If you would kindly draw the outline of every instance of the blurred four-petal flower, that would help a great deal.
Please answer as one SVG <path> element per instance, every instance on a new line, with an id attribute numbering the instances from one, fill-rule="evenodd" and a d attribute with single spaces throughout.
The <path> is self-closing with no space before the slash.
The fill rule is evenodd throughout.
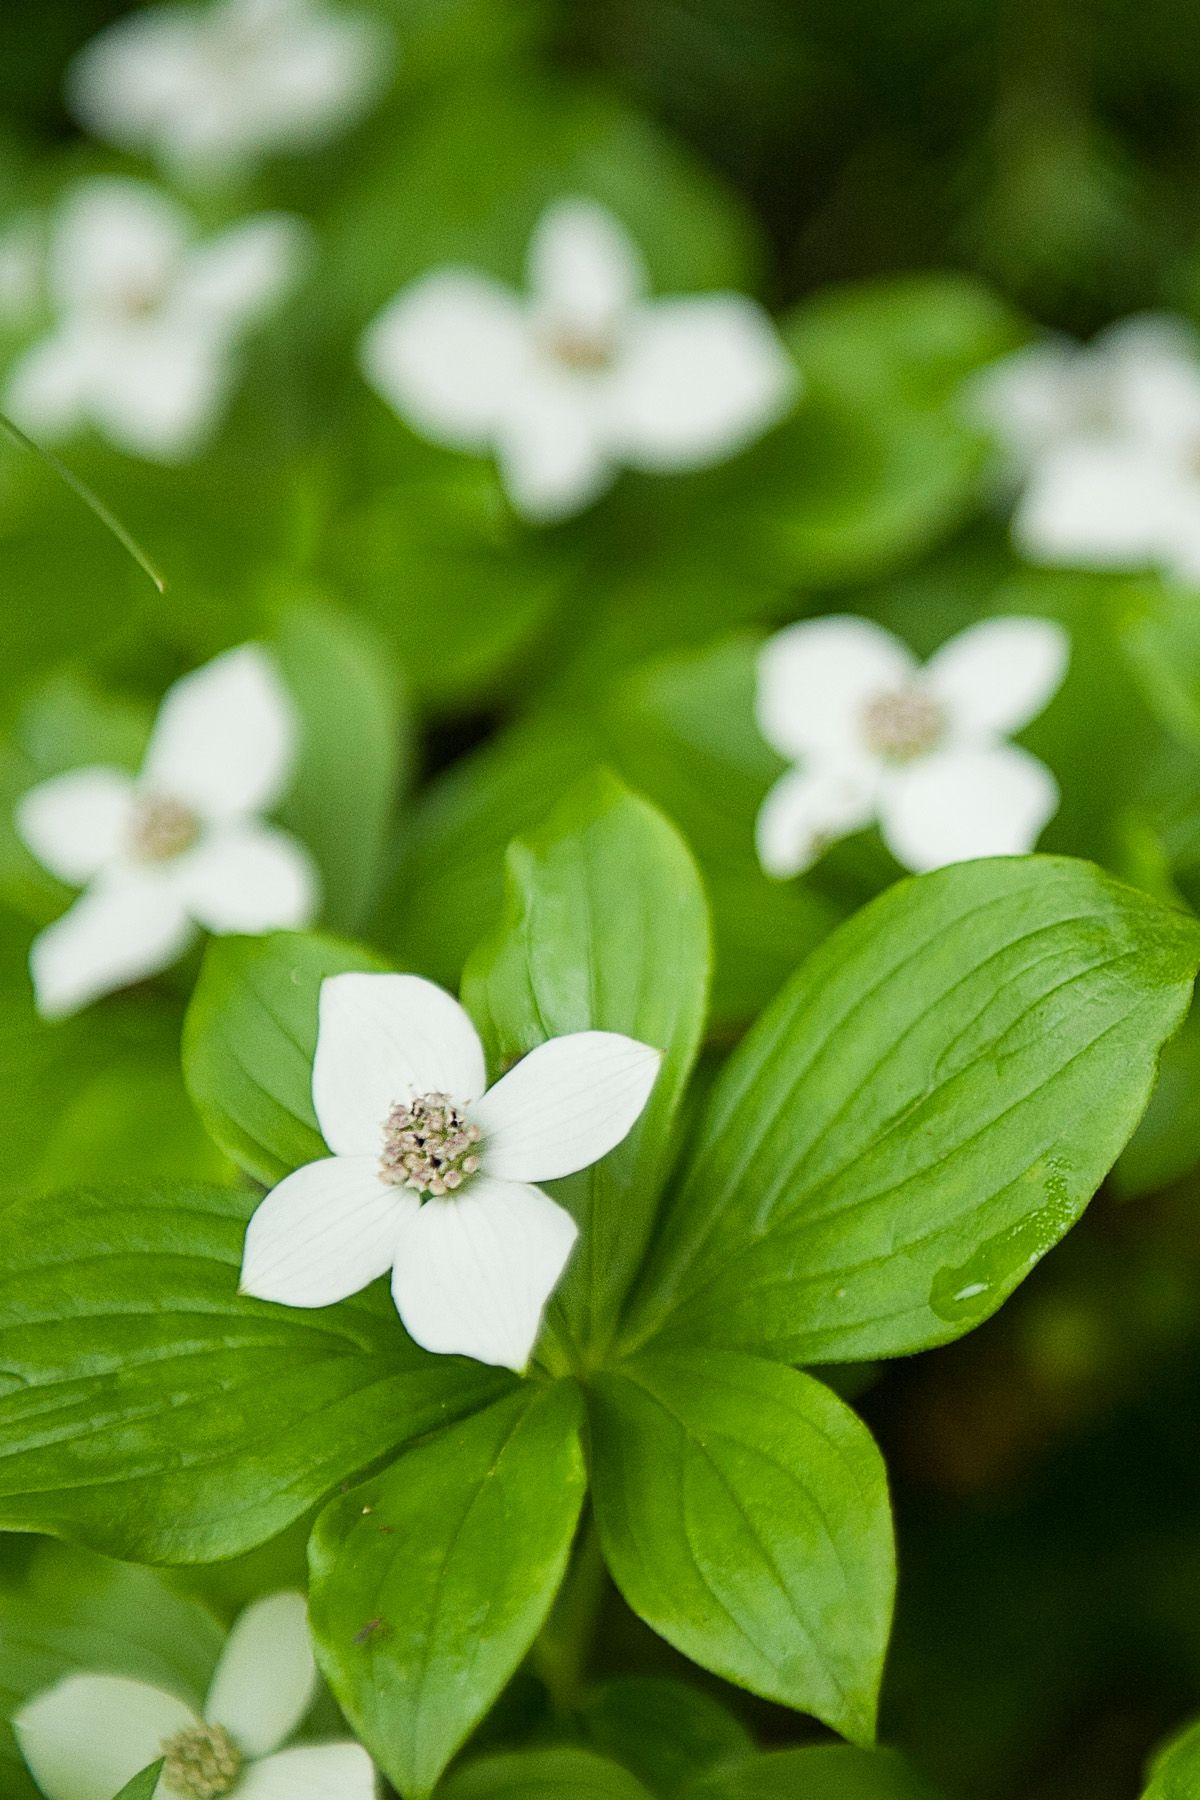
<path id="1" fill-rule="evenodd" d="M 81 898 L 34 941 L 31 966 L 39 1008 L 46 1016 L 66 1015 L 104 994 L 165 969 L 188 948 L 198 925 L 216 933 L 255 933 L 308 924 L 316 908 L 317 879 L 310 857 L 298 840 L 260 818 L 284 796 L 294 765 L 298 727 L 294 707 L 267 652 L 251 644 L 225 653 L 177 682 L 165 695 L 138 777 L 109 765 L 83 768 L 52 778 L 27 792 L 17 806 L 16 825 L 23 842 L 44 866 L 66 883 L 87 886 Z"/>
<path id="2" fill-rule="evenodd" d="M 968 409 L 999 441 L 1011 480 L 1021 489 L 1012 526 L 1017 545 L 1032 561 L 1118 571 L 1157 567 L 1190 582 L 1200 581 L 1200 338 L 1182 319 L 1147 315 L 1114 325 L 1085 347 L 1066 339 L 1032 345 L 975 375 L 968 387 Z"/>
<path id="3" fill-rule="evenodd" d="M 389 66 L 390 34 L 384 22 L 368 14 L 324 7 L 315 0 L 217 0 L 216 5 L 159 5 L 118 20 L 85 46 L 68 70 L 68 96 L 75 115 L 91 132 L 123 148 L 151 154 L 173 171 L 189 176 L 220 175 L 240 170 L 273 152 L 303 150 L 320 144 L 351 124 L 380 90 Z"/>
<path id="4" fill-rule="evenodd" d="M 370 326 L 361 344 L 364 373 L 379 393 L 418 433 L 453 448 L 495 453 L 513 506 L 533 520 L 553 520 L 580 511 L 610 485 L 620 465 L 656 472 L 691 469 L 725 459 L 747 445 L 782 417 L 798 394 L 799 376 L 763 309 L 744 295 L 720 292 L 657 300 L 646 297 L 646 275 L 636 247 L 615 217 L 591 200 L 565 199 L 546 209 L 530 247 L 528 298 L 469 268 L 436 269 L 404 289 Z"/>
<path id="5" fill-rule="evenodd" d="M 601 1159 L 628 1135 L 647 1103 L 661 1063 L 660 1051 L 620 1034 L 589 1030 L 545 1041 L 487 1089 L 484 1050 L 468 1013 L 448 992 L 413 975 L 344 974 L 322 982 L 312 1086 L 314 1110 L 332 1156 L 297 1169 L 270 1192 L 251 1220 L 245 1240 L 242 1291 L 293 1306 L 321 1307 L 345 1298 L 391 1270 L 394 1302 L 410 1335 L 425 1348 L 523 1371 L 531 1355 L 547 1300 L 563 1272 L 578 1232 L 572 1217 L 533 1183 L 567 1176 Z"/>
<path id="6" fill-rule="evenodd" d="M 771 747 L 798 765 L 780 777 L 763 802 L 755 829 L 760 860 L 766 872 L 781 879 L 806 870 L 830 843 L 878 820 L 885 842 L 899 862 L 917 872 L 976 857 L 1029 852 L 1059 803 L 1052 773 L 1028 752 L 1004 740 L 1042 712 L 1065 676 L 1070 642 L 1061 628 L 1044 619 L 1013 617 L 985 620 L 948 641 L 923 668 L 899 639 L 872 622 L 853 616 L 832 616 L 798 623 L 771 638 L 760 651 L 756 705 L 759 728 Z"/>
<path id="7" fill-rule="evenodd" d="M 120 449 L 147 459 L 171 464 L 198 454 L 217 426 L 236 372 L 236 352 L 244 335 L 284 293 L 296 276 L 309 236 L 301 220 L 277 213 L 251 217 L 206 240 L 198 240 L 191 220 L 169 197 L 146 183 L 120 178 L 94 178 L 70 189 L 51 228 L 46 283 L 56 316 L 52 329 L 23 352 L 9 371 L 2 407 L 32 434 L 58 439 L 90 424 Z"/>
<path id="8" fill-rule="evenodd" d="M 373 1766 L 365 1750 L 351 1742 L 281 1748 L 300 1725 L 312 1701 L 316 1678 L 303 1595 L 280 1591 L 251 1604 L 236 1621 L 217 1666 L 201 1716 L 176 1694 L 133 1679 L 102 1674 L 73 1674 L 24 1703 L 12 1721 L 23 1757 L 47 1800 L 109 1800 L 136 1775 L 165 1756 L 157 1793 L 161 1800 L 373 1800 L 376 1790 Z"/>

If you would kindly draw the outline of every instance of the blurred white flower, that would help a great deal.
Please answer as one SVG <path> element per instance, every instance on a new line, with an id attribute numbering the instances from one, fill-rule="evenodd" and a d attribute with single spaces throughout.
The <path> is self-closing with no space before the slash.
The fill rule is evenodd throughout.
<path id="1" fill-rule="evenodd" d="M 241 169 L 272 153 L 302 150 L 321 144 L 355 121 L 381 89 L 390 67 L 391 35 L 383 21 L 366 14 L 323 6 L 316 0 L 217 0 L 211 5 L 164 5 L 133 14 L 107 28 L 78 54 L 68 72 L 68 98 L 75 115 L 86 128 L 124 149 L 149 153 L 178 174 L 218 176 Z"/>
<path id="2" fill-rule="evenodd" d="M 19 329 L 28 326 L 35 317 L 43 292 L 45 249 L 42 221 L 34 213 L 25 213 L 10 221 L 0 232 L 0 329 Z"/>
<path id="3" fill-rule="evenodd" d="M 315 912 L 318 880 L 307 852 L 295 838 L 259 817 L 284 797 L 294 764 L 298 729 L 294 708 L 268 654 L 252 644 L 229 651 L 178 681 L 167 693 L 157 716 L 141 772 L 136 778 L 116 767 L 96 766 L 69 771 L 26 792 L 14 817 L 19 835 L 35 857 L 59 879 L 87 889 L 68 911 L 38 935 L 30 953 L 38 1009 L 46 1016 L 65 1016 L 104 994 L 157 973 L 175 961 L 192 942 L 198 925 L 216 933 L 254 933 L 306 926 Z"/>
<path id="4" fill-rule="evenodd" d="M 799 390 L 798 374 L 764 311 L 751 299 L 731 292 L 655 300 L 646 297 L 646 275 L 637 249 L 615 217 L 590 200 L 566 199 L 549 207 L 536 228 L 528 259 L 529 296 L 522 296 L 481 273 L 457 266 L 435 270 L 404 289 L 367 328 L 360 352 L 365 375 L 381 396 L 422 435 L 453 448 L 495 453 L 513 506 L 533 520 L 553 520 L 579 511 L 608 487 L 620 465 L 656 472 L 691 469 L 725 459 L 751 442 L 784 415 Z"/>
<path id="5" fill-rule="evenodd" d="M 303 1595 L 281 1591 L 255 1602 L 240 1615 L 226 1641 L 201 1715 L 175 1694 L 129 1678 L 98 1674 L 74 1674 L 28 1700 L 12 1721 L 23 1757 L 47 1800 L 111 1800 L 134 1776 L 166 1755 L 156 1794 L 168 1800 L 374 1800 L 376 1785 L 372 1761 L 359 1745 L 348 1742 L 280 1748 L 298 1729 L 312 1701 L 316 1678 Z"/>
<path id="6" fill-rule="evenodd" d="M 1088 347 L 1062 340 L 1031 346 L 979 373 L 968 386 L 968 404 L 977 419 L 996 436 L 1020 495 L 1012 525 L 1017 546 L 1033 561 L 1101 569 L 1160 568 L 1185 580 L 1200 580 L 1200 341 L 1185 321 L 1147 315 L 1128 320 L 1100 334 Z"/>
<path id="7" fill-rule="evenodd" d="M 658 1050 L 617 1033 L 588 1031 L 550 1040 L 534 1049 L 487 1091 L 484 1051 L 472 1021 L 456 999 L 432 983 L 411 975 L 345 974 L 322 982 L 312 1088 L 314 1108 L 332 1157 L 299 1168 L 271 1191 L 250 1221 L 245 1246 L 241 1291 L 293 1306 L 322 1307 L 347 1297 L 391 1269 L 394 1303 L 411 1337 L 426 1349 L 523 1371 L 533 1350 L 545 1306 L 567 1262 L 578 1232 L 572 1217 L 532 1183 L 566 1176 L 599 1160 L 626 1137 L 646 1106 L 662 1060 Z"/>
<path id="8" fill-rule="evenodd" d="M 900 864 L 918 872 L 977 857 L 1028 852 L 1058 806 L 1058 788 L 1050 771 L 1026 751 L 1003 740 L 1042 712 L 1064 678 L 1070 641 L 1057 625 L 1037 618 L 996 618 L 971 626 L 949 641 L 922 667 L 895 636 L 859 616 L 831 616 L 793 625 L 767 641 L 759 655 L 756 711 L 759 727 L 770 746 L 799 765 L 779 778 L 761 806 L 756 831 L 759 859 L 768 874 L 782 879 L 807 869 L 830 843 L 878 820 L 884 840 Z"/>
<path id="9" fill-rule="evenodd" d="M 172 463 L 196 455 L 216 427 L 235 374 L 237 345 L 250 327 L 260 320 L 297 276 L 308 233 L 301 220 L 276 214 L 254 216 L 206 240 L 197 241 L 190 219 L 168 197 L 148 184 L 119 178 L 83 181 L 68 194 L 51 229 L 46 281 L 56 320 L 48 333 L 20 355 L 10 370 L 2 408 L 33 434 L 57 439 L 90 423 L 120 449 L 152 460 Z"/>

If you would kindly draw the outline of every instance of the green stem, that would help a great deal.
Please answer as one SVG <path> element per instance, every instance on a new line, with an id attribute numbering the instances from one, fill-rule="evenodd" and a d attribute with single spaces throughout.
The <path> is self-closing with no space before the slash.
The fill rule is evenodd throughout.
<path id="1" fill-rule="evenodd" d="M 597 1624 L 607 1585 L 607 1576 L 595 1523 L 589 1511 L 579 1536 L 568 1572 L 550 1614 L 533 1647 L 530 1658 L 557 1714 L 568 1716 L 577 1711 L 583 1695 Z"/>
<path id="2" fill-rule="evenodd" d="M 4 414 L 0 412 L 0 430 L 13 442 L 41 459 L 88 507 L 121 544 L 152 581 L 160 593 L 165 592 L 165 580 L 128 530 L 92 489 L 52 452 L 29 437 Z"/>

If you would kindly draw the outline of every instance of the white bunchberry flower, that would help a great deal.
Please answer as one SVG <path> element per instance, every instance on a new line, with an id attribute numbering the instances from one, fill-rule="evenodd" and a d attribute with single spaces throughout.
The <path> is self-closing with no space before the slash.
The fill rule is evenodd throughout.
<path id="1" fill-rule="evenodd" d="M 193 941 L 197 925 L 215 933 L 253 933 L 304 926 L 314 915 L 318 883 L 309 855 L 295 838 L 259 817 L 284 797 L 294 764 L 298 729 L 294 706 L 266 652 L 249 644 L 224 654 L 178 681 L 163 699 L 139 776 L 108 766 L 83 767 L 50 779 L 24 794 L 14 815 L 18 834 L 35 857 L 60 880 L 86 889 L 70 909 L 35 938 L 30 959 L 38 1006 L 45 1016 L 61 1016 L 171 965 Z"/>
<path id="2" fill-rule="evenodd" d="M 1200 580 L 1200 340 L 1185 321 L 1148 315 L 1115 325 L 1085 347 L 1063 339 L 1031 346 L 979 373 L 969 385 L 968 403 L 976 418 L 996 436 L 1019 496 L 1012 526 L 1018 547 L 1033 561 L 1119 571 L 1156 567 L 1187 581 Z"/>
<path id="3" fill-rule="evenodd" d="M 245 1244 L 241 1291 L 292 1306 L 322 1307 L 351 1295 L 391 1269 L 393 1301 L 411 1337 L 426 1349 L 523 1371 L 531 1355 L 545 1306 L 566 1265 L 578 1231 L 571 1216 L 532 1183 L 567 1176 L 601 1159 L 627 1136 L 644 1109 L 662 1061 L 659 1051 L 620 1034 L 592 1030 L 549 1040 L 531 1051 L 489 1090 L 479 1034 L 462 1005 L 443 989 L 416 976 L 351 974 L 329 977 L 321 986 L 312 1089 L 314 1109 L 331 1156 L 298 1169 L 269 1193 L 250 1222 Z"/>
<path id="4" fill-rule="evenodd" d="M 176 1694 L 136 1680 L 104 1674 L 75 1674 L 32 1697 L 12 1719 L 20 1750 L 46 1800 L 110 1800 L 139 1772 L 165 1757 L 155 1800 L 360 1800 L 374 1800 L 376 1785 L 372 1762 L 361 1746 L 349 1742 L 281 1748 L 299 1727 L 312 1701 L 317 1680 L 302 1594 L 278 1592 L 253 1603 L 239 1616 L 225 1644 L 201 1714 Z"/>
<path id="5" fill-rule="evenodd" d="M 33 434 L 59 439 L 89 424 L 120 449 L 149 460 L 172 464 L 198 454 L 217 426 L 233 382 L 241 340 L 295 280 L 308 239 L 302 221 L 279 213 L 254 216 L 204 241 L 197 238 L 190 218 L 166 195 L 142 181 L 108 177 L 86 180 L 70 190 L 52 224 L 47 263 L 47 286 L 55 317 L 50 330 L 21 354 L 9 371 L 2 408 Z"/>
<path id="6" fill-rule="evenodd" d="M 245 169 L 273 153 L 308 150 L 330 139 L 358 118 L 381 90 L 390 68 L 391 34 L 382 21 L 368 14 L 326 7 L 315 0 L 217 0 L 211 5 L 161 5 L 129 15 L 104 30 L 77 55 L 68 72 L 68 98 L 76 117 L 91 132 L 123 148 L 151 155 L 172 172 L 186 176 L 219 177 Z"/>
<path id="7" fill-rule="evenodd" d="M 877 625 L 856 616 L 831 616 L 793 625 L 766 642 L 759 656 L 756 709 L 761 734 L 776 751 L 797 764 L 772 786 L 757 817 L 756 841 L 765 872 L 782 879 L 805 870 L 836 840 L 878 821 L 885 842 L 900 863 L 917 872 L 976 857 L 1028 852 L 1058 805 L 1058 788 L 1050 771 L 1026 751 L 1004 740 L 1042 712 L 1064 678 L 1070 642 L 1061 628 L 1043 619 L 1016 617 L 989 619 L 954 636 L 921 668 L 904 643 Z"/>
<path id="8" fill-rule="evenodd" d="M 645 297 L 646 278 L 638 250 L 616 218 L 592 201 L 568 198 L 549 207 L 536 228 L 529 255 L 527 297 L 478 272 L 458 266 L 435 270 L 406 287 L 369 326 L 360 358 L 369 383 L 418 433 L 452 448 L 496 454 L 506 490 L 518 511 L 544 522 L 578 512 L 607 488 L 621 465 L 653 472 L 691 469 L 725 459 L 754 440 L 783 415 L 798 393 L 798 375 L 765 312 L 747 296 L 721 292 L 657 300 Z"/>

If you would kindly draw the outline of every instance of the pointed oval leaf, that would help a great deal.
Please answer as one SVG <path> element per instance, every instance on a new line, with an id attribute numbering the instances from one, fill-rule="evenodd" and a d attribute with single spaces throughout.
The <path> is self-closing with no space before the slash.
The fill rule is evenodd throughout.
<path id="1" fill-rule="evenodd" d="M 608 1332 L 644 1252 L 667 1167 L 672 1123 L 699 1046 L 706 1004 L 710 954 L 707 910 L 697 871 L 682 840 L 663 815 L 609 774 L 597 774 L 574 787 L 540 832 L 514 843 L 509 852 L 507 905 L 500 929 L 471 956 L 464 978 L 463 999 L 480 1026 L 494 1063 L 504 1067 L 549 1037 L 596 1028 L 624 1033 L 662 1050 L 664 1059 L 652 1095 L 637 1125 L 618 1147 L 591 1168 L 547 1187 L 574 1213 L 582 1236 L 552 1310 L 577 1340 L 588 1343 Z"/>
<path id="2" fill-rule="evenodd" d="M 320 1311 L 297 1311 L 237 1295 L 243 1231 L 256 1199 L 244 1191 L 167 1184 L 70 1192 L 18 1201 L 4 1210 L 5 1256 L 0 1278 L 0 1332 L 5 1358 L 0 1380 L 0 1527 L 66 1536 L 118 1557 L 163 1563 L 211 1561 L 236 1556 L 276 1534 L 343 1481 L 401 1443 L 485 1404 L 511 1386 L 511 1377 L 458 1358 L 429 1356 L 407 1338 L 389 1302 L 373 1292 Z"/>
<path id="3" fill-rule="evenodd" d="M 311 1537 L 311 1617 L 322 1667 L 346 1715 L 388 1777 L 409 1800 L 426 1800 L 451 1757 L 509 1680 L 543 1623 L 564 1573 L 585 1490 L 580 1395 L 572 1382 L 547 1387 L 526 1384 L 516 1393 L 416 1446 L 385 1471 L 325 1508 Z"/>
<path id="4" fill-rule="evenodd" d="M 894 1591 L 894 1553 L 884 1465 L 869 1433 L 845 1404 L 811 1376 L 757 1359 L 724 1352 L 662 1350 L 595 1378 L 592 1415 L 594 1504 L 604 1552 L 615 1579 L 631 1608 L 676 1648 L 727 1680 L 816 1717 L 857 1741 L 871 1740 Z"/>
<path id="5" fill-rule="evenodd" d="M 482 1759 L 456 1771 L 439 1790 L 439 1800 L 651 1800 L 650 1791 L 622 1766 L 586 1750 L 564 1747 L 499 1754 Z"/>
<path id="6" fill-rule="evenodd" d="M 1185 1016 L 1200 950 L 1198 924 L 1082 862 L 1033 856 L 978 861 L 899 883 L 844 925 L 808 960 L 731 1058 L 713 1092 L 643 1295 L 634 1337 L 659 1326 L 673 1339 L 735 1345 L 795 1362 L 851 1361 L 907 1353 L 954 1339 L 990 1315 L 1079 1216 L 1147 1107 L 1161 1048 Z"/>
<path id="7" fill-rule="evenodd" d="M 762 1752 L 706 1777 L 687 1792 L 686 1800 L 939 1800 L 935 1792 L 902 1756 L 891 1750 L 822 1745 L 797 1749 Z"/>
<path id="8" fill-rule="evenodd" d="M 276 933 L 261 938 L 221 937 L 209 943 L 184 1023 L 183 1066 L 187 1090 L 211 1137 L 244 1171 L 267 1186 L 276 1183 L 295 1168 L 328 1155 L 311 1101 L 312 1065 L 316 1047 L 319 988 L 325 977 L 344 972 L 382 970 L 388 965 L 369 949 L 313 933 Z"/>
<path id="9" fill-rule="evenodd" d="M 163 1766 L 161 1759 L 136 1776 L 122 1788 L 114 1800 L 154 1800 Z"/>

